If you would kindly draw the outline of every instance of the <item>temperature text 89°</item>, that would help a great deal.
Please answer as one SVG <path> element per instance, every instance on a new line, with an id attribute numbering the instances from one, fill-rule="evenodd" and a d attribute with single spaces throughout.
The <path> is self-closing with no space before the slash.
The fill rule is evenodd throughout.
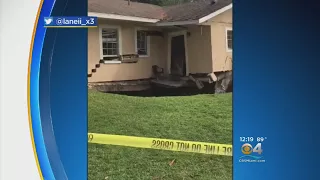
<path id="1" fill-rule="evenodd" d="M 266 137 L 257 137 L 257 142 L 262 142 L 268 138 Z"/>

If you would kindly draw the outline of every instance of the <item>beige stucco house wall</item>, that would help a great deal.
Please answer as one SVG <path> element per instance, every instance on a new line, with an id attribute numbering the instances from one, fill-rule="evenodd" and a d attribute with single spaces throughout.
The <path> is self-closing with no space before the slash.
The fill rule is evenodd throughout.
<path id="1" fill-rule="evenodd" d="M 211 34 L 211 27 L 209 26 L 201 26 L 195 25 L 197 26 L 191 26 L 188 28 L 188 32 L 190 32 L 190 36 L 187 38 L 188 54 L 189 72 L 192 73 L 207 73 L 212 72 L 212 57 L 211 59 L 212 50 L 211 43 L 212 39 L 210 38 Z"/>
<path id="2" fill-rule="evenodd" d="M 212 66 L 213 72 L 218 72 L 232 70 L 232 51 L 228 51 L 227 47 L 226 34 L 226 30 L 228 29 L 232 29 L 232 9 L 231 9 L 219 15 L 214 18 L 213 19 L 211 23 L 211 34 L 212 56 Z"/>
<path id="3" fill-rule="evenodd" d="M 190 36 L 187 36 L 187 48 L 188 66 L 189 73 L 203 73 L 218 72 L 232 70 L 232 52 L 227 50 L 226 31 L 227 28 L 232 28 L 232 9 L 231 9 L 215 17 L 205 24 L 203 25 L 195 25 L 187 26 Z M 164 37 L 156 36 L 150 36 L 150 57 L 141 57 L 137 63 L 105 64 L 101 64 L 96 73 L 92 73 L 92 77 L 88 77 L 88 82 L 100 82 L 113 81 L 134 80 L 150 78 L 152 75 L 152 65 L 157 65 L 164 68 L 166 70 L 169 65 L 168 56 L 168 33 L 164 33 Z M 162 27 L 145 26 L 136 22 L 108 20 L 99 20 L 99 26 L 111 25 L 120 27 L 121 45 L 121 54 L 130 54 L 135 53 L 135 28 L 140 27 L 162 31 Z M 101 59 L 100 54 L 99 28 L 90 28 L 88 31 L 88 74 L 91 73 L 91 69 L 95 68 L 95 64 L 98 64 L 100 59 Z"/>
<path id="4" fill-rule="evenodd" d="M 166 39 L 161 37 L 155 36 L 151 36 L 149 41 L 150 43 L 150 53 L 149 57 L 140 57 L 138 63 L 129 63 L 101 64 L 96 73 L 93 73 L 92 77 L 88 77 L 88 82 L 95 82 L 116 81 L 146 79 L 152 77 L 152 65 L 157 65 L 161 67 L 165 67 L 166 63 L 166 54 L 167 50 L 165 40 Z M 121 54 L 135 54 L 135 32 L 136 28 L 155 29 L 152 27 L 148 27 L 138 23 L 128 22 L 115 21 L 99 20 L 99 26 L 120 26 L 121 46 Z M 91 73 L 91 69 L 95 68 L 95 64 L 98 64 L 100 59 L 101 59 L 100 54 L 99 28 L 89 28 L 88 31 L 88 73 Z"/>

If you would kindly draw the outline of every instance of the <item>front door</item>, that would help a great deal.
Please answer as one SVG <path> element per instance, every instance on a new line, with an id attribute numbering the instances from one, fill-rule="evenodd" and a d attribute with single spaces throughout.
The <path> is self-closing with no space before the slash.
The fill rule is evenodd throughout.
<path id="1" fill-rule="evenodd" d="M 184 35 L 178 35 L 180 36 L 175 36 L 171 38 L 171 61 L 170 70 L 172 75 L 183 76 L 187 75 L 186 74 L 186 56 L 185 51 L 186 53 L 185 46 L 185 42 Z"/>

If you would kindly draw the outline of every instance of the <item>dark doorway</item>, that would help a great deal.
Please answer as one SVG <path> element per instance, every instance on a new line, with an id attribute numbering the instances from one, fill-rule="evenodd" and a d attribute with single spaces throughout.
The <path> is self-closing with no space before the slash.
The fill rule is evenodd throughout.
<path id="1" fill-rule="evenodd" d="M 172 37 L 171 42 L 171 74 L 174 75 L 181 76 L 185 76 L 186 74 L 186 63 L 185 48 L 185 44 L 184 35 L 180 35 L 178 36 Z"/>

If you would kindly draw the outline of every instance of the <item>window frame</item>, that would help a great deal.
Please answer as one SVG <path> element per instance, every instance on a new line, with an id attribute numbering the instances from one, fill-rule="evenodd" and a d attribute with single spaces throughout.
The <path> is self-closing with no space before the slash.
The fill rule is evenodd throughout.
<path id="1" fill-rule="evenodd" d="M 226 52 L 232 52 L 233 50 L 233 29 L 231 27 L 227 27 L 225 31 L 225 36 L 226 48 Z M 228 43 L 228 31 L 231 31 L 232 35 L 232 37 L 231 42 L 232 40 L 232 45 L 231 49 L 229 48 Z"/>
<path id="2" fill-rule="evenodd" d="M 103 55 L 103 46 L 102 33 L 103 29 L 113 29 L 117 30 L 117 35 L 118 35 L 117 39 L 118 47 L 118 54 L 121 55 L 122 53 L 122 41 L 121 32 L 121 28 L 120 26 L 108 25 L 102 25 L 100 26 L 99 27 L 99 33 L 100 49 L 100 60 L 103 60 L 104 57 L 116 57 L 119 55 Z M 118 60 L 116 61 L 108 60 L 104 60 L 105 63 L 120 63 L 122 62 Z"/>
<path id="3" fill-rule="evenodd" d="M 145 30 L 149 30 L 146 28 L 136 27 L 134 31 L 135 35 L 134 33 L 135 41 L 135 51 L 138 55 L 138 44 L 137 46 L 138 38 L 138 31 Z M 139 57 L 150 57 L 150 36 L 146 36 L 146 42 L 147 54 L 145 55 L 139 55 Z"/>

